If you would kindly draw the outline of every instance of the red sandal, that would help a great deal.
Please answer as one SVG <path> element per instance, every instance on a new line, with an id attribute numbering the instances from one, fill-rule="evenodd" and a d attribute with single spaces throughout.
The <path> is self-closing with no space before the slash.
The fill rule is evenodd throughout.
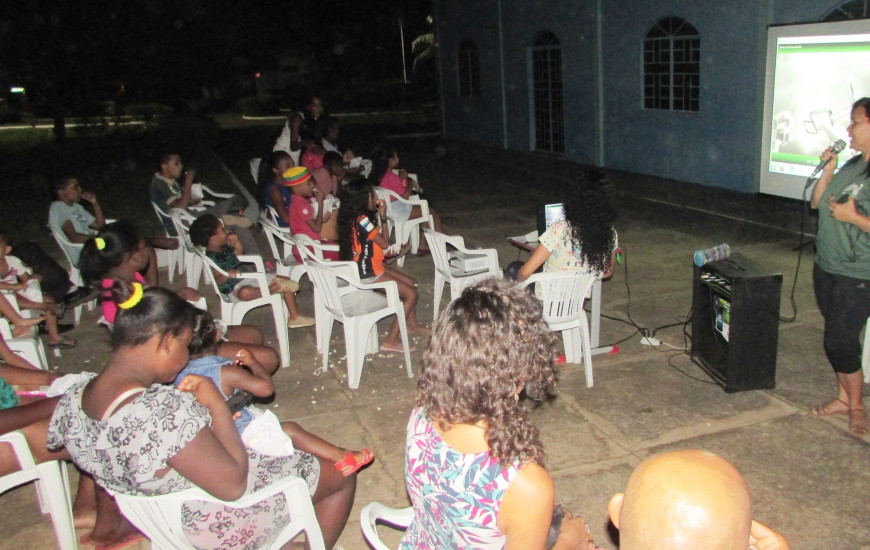
<path id="1" fill-rule="evenodd" d="M 335 468 L 342 472 L 345 477 L 355 473 L 368 464 L 372 462 L 375 457 L 374 451 L 370 449 L 363 449 L 360 451 L 363 455 L 362 461 L 357 461 L 351 451 L 347 451 L 343 459 L 335 464 Z"/>

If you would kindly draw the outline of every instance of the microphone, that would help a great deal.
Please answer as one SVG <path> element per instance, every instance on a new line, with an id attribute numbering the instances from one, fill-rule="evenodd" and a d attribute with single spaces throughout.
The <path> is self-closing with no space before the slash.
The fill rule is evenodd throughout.
<path id="1" fill-rule="evenodd" d="M 839 139 L 834 142 L 831 146 L 834 154 L 838 154 L 845 149 L 846 145 L 845 140 Z M 818 175 L 830 161 L 830 158 L 820 162 L 816 167 L 810 176 L 810 180 L 811 179 Z"/>

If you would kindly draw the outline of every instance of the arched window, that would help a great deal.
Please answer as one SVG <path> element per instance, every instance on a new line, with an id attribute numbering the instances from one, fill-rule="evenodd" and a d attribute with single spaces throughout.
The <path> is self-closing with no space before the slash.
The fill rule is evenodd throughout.
<path id="1" fill-rule="evenodd" d="M 469 97 L 481 97 L 481 91 L 479 57 L 478 48 L 472 40 L 469 39 L 461 42 L 458 53 L 458 75 L 459 95 Z"/>
<path id="2" fill-rule="evenodd" d="M 643 60 L 644 78 L 644 108 L 695 112 L 699 111 L 700 47 L 700 37 L 696 28 L 679 17 L 665 17 L 656 22 L 647 34 L 644 40 Z"/>
<path id="3" fill-rule="evenodd" d="M 542 31 L 538 35 L 531 50 L 532 60 L 532 71 L 533 101 L 535 133 L 535 149 L 559 153 L 564 153 L 562 77 L 561 49 L 559 40 L 552 32 Z"/>
<path id="4" fill-rule="evenodd" d="M 870 18 L 870 0 L 849 0 L 841 4 L 833 9 L 820 20 L 823 22 L 834 22 L 864 19 Z"/>

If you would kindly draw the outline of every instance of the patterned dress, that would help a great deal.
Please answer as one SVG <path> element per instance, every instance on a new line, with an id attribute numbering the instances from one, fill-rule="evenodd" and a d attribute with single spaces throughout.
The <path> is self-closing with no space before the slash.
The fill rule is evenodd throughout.
<path id="1" fill-rule="evenodd" d="M 473 550 L 503 549 L 506 539 L 497 526 L 498 514 L 505 492 L 521 466 L 518 460 L 505 469 L 487 452 L 464 454 L 452 448 L 442 440 L 421 408 L 415 408 L 411 414 L 407 430 L 406 453 L 406 485 L 416 514 L 400 544 L 400 550 L 456 549 Z"/>
<path id="2" fill-rule="evenodd" d="M 50 423 L 47 441 L 48 449 L 67 448 L 77 466 L 92 475 L 97 482 L 112 492 L 135 495 L 155 495 L 181 491 L 193 485 L 172 468 L 161 478 L 155 474 L 168 466 L 167 461 L 180 451 L 203 429 L 212 424 L 208 409 L 197 402 L 191 394 L 178 391 L 174 387 L 155 384 L 104 421 L 91 419 L 81 408 L 82 390 L 96 374 L 86 373 L 82 380 L 71 387 L 58 403 Z M 182 507 L 182 522 L 189 542 L 198 549 L 240 549 L 253 550 L 270 545 L 289 520 L 284 495 L 277 495 L 246 509 L 232 509 L 216 503 L 190 501 Z M 266 457 L 248 448 L 249 468 L 246 495 L 267 486 L 275 480 L 291 475 L 305 478 L 313 495 L 319 479 L 319 462 L 311 455 L 297 451 L 290 457 Z"/>

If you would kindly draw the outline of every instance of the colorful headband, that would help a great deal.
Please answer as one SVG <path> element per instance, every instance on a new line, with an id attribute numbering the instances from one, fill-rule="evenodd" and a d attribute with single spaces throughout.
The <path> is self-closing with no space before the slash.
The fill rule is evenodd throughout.
<path id="1" fill-rule="evenodd" d="M 98 250 L 102 250 L 106 248 L 106 243 L 104 239 L 97 236 L 94 240 L 97 248 Z"/>
<path id="2" fill-rule="evenodd" d="M 282 174 L 283 184 L 288 187 L 297 185 L 309 180 L 311 176 L 307 168 L 303 166 L 297 166 L 290 168 Z"/>
<path id="3" fill-rule="evenodd" d="M 137 282 L 132 283 L 133 291 L 130 297 L 126 300 L 118 304 L 118 307 L 122 309 L 127 310 L 137 305 L 141 300 L 144 294 L 144 292 L 142 284 Z"/>

